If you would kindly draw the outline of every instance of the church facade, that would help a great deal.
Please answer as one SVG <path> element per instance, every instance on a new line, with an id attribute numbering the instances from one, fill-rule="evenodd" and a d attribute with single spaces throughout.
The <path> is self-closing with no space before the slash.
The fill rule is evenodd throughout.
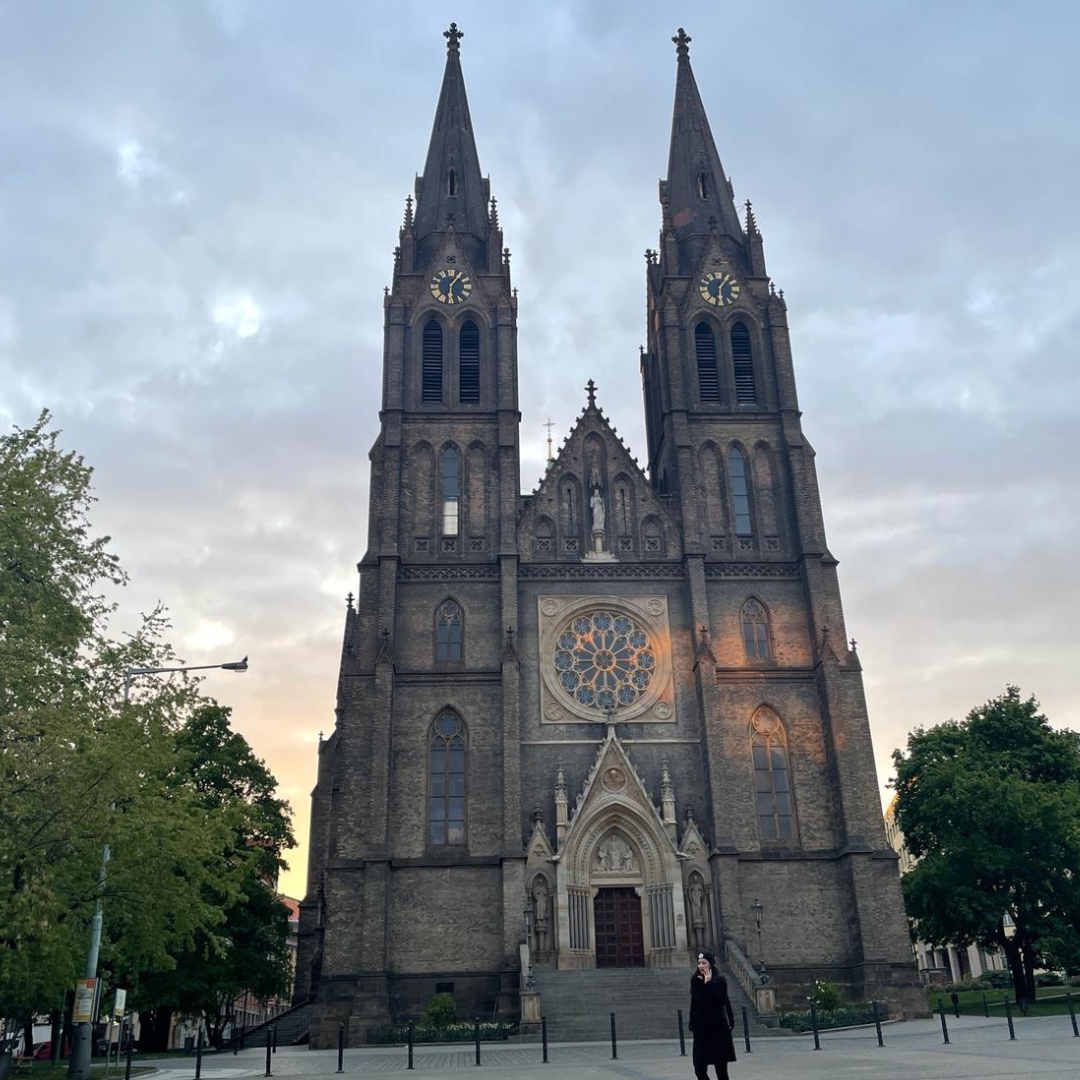
<path id="1" fill-rule="evenodd" d="M 834 981 L 847 997 L 919 1007 L 895 856 L 885 839 L 859 660 L 845 629 L 835 562 L 826 544 L 812 449 L 801 430 L 784 296 L 771 284 L 753 211 L 737 212 L 689 62 L 689 39 L 680 29 L 669 168 L 660 186 L 660 244 L 646 255 L 648 344 L 640 357 L 648 443 L 644 470 L 601 412 L 591 380 L 576 424 L 532 495 L 520 494 L 517 301 L 495 202 L 480 168 L 460 64 L 460 32 L 453 26 L 425 169 L 406 205 L 385 311 L 381 429 L 372 449 L 369 542 L 346 613 L 334 732 L 320 745 L 312 814 L 308 893 L 301 906 L 296 998 L 312 1003 L 312 1044 L 331 1045 L 341 1022 L 356 1045 L 370 1028 L 420 1014 L 431 994 L 451 988 L 462 1014 L 515 1015 L 528 966 L 544 992 L 544 973 L 635 966 L 689 971 L 696 949 L 713 948 L 744 987 L 767 983 L 781 1002 L 803 1000 L 815 977 Z"/>

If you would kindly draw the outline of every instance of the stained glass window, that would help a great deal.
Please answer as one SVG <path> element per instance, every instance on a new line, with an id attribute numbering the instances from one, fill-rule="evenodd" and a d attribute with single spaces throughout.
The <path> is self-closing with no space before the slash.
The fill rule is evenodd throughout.
<path id="1" fill-rule="evenodd" d="M 578 705 L 595 707 L 604 711 L 633 704 L 646 692 L 656 672 L 657 652 L 648 634 L 628 616 L 601 610 L 589 614 L 577 616 L 567 624 L 557 638 L 553 664 L 559 685 Z"/>
<path id="2" fill-rule="evenodd" d="M 783 728 L 778 717 L 770 709 L 762 708 L 755 715 L 752 722 L 751 746 L 755 780 L 755 796 L 762 840 L 791 840 L 795 838 L 795 815 L 789 776 L 787 751 Z"/>
<path id="3" fill-rule="evenodd" d="M 458 661 L 462 660 L 463 628 L 460 608 L 454 601 L 446 601 L 438 610 L 436 625 L 436 660 L 447 661 Z"/>
<path id="4" fill-rule="evenodd" d="M 768 659 L 770 655 L 769 645 L 768 618 L 763 605 L 752 598 L 744 604 L 742 614 L 742 623 L 744 643 L 748 660 Z"/>
<path id="5" fill-rule="evenodd" d="M 428 815 L 429 827 L 429 843 L 434 846 L 461 845 L 465 842 L 465 737 L 463 724 L 458 716 L 450 711 L 444 711 L 434 722 L 430 746 Z"/>

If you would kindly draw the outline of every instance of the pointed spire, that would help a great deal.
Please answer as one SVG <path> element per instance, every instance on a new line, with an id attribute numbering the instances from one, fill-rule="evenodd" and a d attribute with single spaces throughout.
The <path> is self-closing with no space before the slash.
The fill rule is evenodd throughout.
<path id="1" fill-rule="evenodd" d="M 716 218 L 719 232 L 741 242 L 742 230 L 731 195 L 726 173 L 723 168 L 689 60 L 689 37 L 681 27 L 673 39 L 677 53 L 677 72 L 667 181 L 662 187 L 662 199 L 670 209 L 670 220 L 679 241 L 710 234 L 710 218 Z"/>
<path id="2" fill-rule="evenodd" d="M 447 60 L 423 175 L 417 182 L 418 203 L 415 218 L 416 235 L 420 241 L 434 232 L 442 230 L 452 221 L 455 232 L 486 240 L 489 228 L 488 191 L 480 169 L 460 61 L 460 40 L 464 36 L 455 23 L 444 34 L 447 40 Z"/>

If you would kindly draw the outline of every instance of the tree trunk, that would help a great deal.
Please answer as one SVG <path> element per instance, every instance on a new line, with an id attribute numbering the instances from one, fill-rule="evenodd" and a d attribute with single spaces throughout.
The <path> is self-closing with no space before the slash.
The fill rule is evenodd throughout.
<path id="1" fill-rule="evenodd" d="M 139 1049 L 142 1053 L 153 1052 L 163 1052 L 167 1050 L 173 1009 L 166 1007 L 162 1007 L 140 1013 L 140 1028 Z"/>
<path id="2" fill-rule="evenodd" d="M 51 1043 L 50 1052 L 51 1063 L 55 1066 L 59 1063 L 61 1051 L 62 1017 L 62 1012 L 58 1009 L 53 1009 L 50 1013 L 50 1039 Z"/>
<path id="3" fill-rule="evenodd" d="M 1021 952 L 1025 983 L 1025 998 L 1033 1004 L 1036 999 L 1036 988 L 1034 971 L 1036 964 L 1034 948 L 1029 940 L 1025 939 L 1021 948 Z"/>
<path id="4" fill-rule="evenodd" d="M 34 1057 L 34 1015 L 31 1011 L 23 1020 L 23 1057 L 32 1062 Z"/>
<path id="5" fill-rule="evenodd" d="M 998 926 L 998 941 L 1005 955 L 1013 982 L 1014 998 L 1018 1003 L 1023 996 L 1026 980 L 1019 942 L 1016 936 L 1007 936 L 1003 923 Z"/>

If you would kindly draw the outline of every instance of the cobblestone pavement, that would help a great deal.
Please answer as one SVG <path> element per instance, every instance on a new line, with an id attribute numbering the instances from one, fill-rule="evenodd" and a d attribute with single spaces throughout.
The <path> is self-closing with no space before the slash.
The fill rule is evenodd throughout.
<path id="1" fill-rule="evenodd" d="M 1016 1041 L 1010 1041 L 1004 1020 L 973 1018 L 949 1019 L 950 1045 L 944 1044 L 938 1019 L 885 1025 L 885 1048 L 878 1048 L 873 1028 L 821 1034 L 821 1050 L 815 1053 L 810 1036 L 755 1040 L 752 1055 L 746 1055 L 738 1039 L 739 1061 L 731 1067 L 731 1080 L 786 1080 L 805 1077 L 826 1080 L 943 1080 L 989 1080 L 1000 1077 L 1046 1080 L 1080 1080 L 1080 1039 L 1074 1038 L 1068 1016 L 1019 1019 L 1016 1023 Z M 694 1075 L 689 1057 L 680 1057 L 677 1041 L 620 1042 L 617 1060 L 612 1060 L 609 1043 L 554 1044 L 549 1047 L 549 1064 L 542 1064 L 540 1045 L 481 1044 L 482 1078 L 489 1080 L 687 1080 Z M 455 1071 L 476 1070 L 473 1047 L 417 1047 L 414 1052 L 414 1070 L 408 1073 L 405 1048 L 368 1048 L 344 1051 L 344 1079 L 398 1073 L 413 1080 L 433 1080 Z M 277 1079 L 330 1080 L 336 1076 L 337 1052 L 282 1047 L 272 1058 L 272 1073 Z M 265 1075 L 265 1050 L 250 1049 L 238 1055 L 206 1056 L 203 1063 L 201 1080 L 245 1080 Z M 193 1058 L 159 1061 L 158 1080 L 194 1080 Z"/>

